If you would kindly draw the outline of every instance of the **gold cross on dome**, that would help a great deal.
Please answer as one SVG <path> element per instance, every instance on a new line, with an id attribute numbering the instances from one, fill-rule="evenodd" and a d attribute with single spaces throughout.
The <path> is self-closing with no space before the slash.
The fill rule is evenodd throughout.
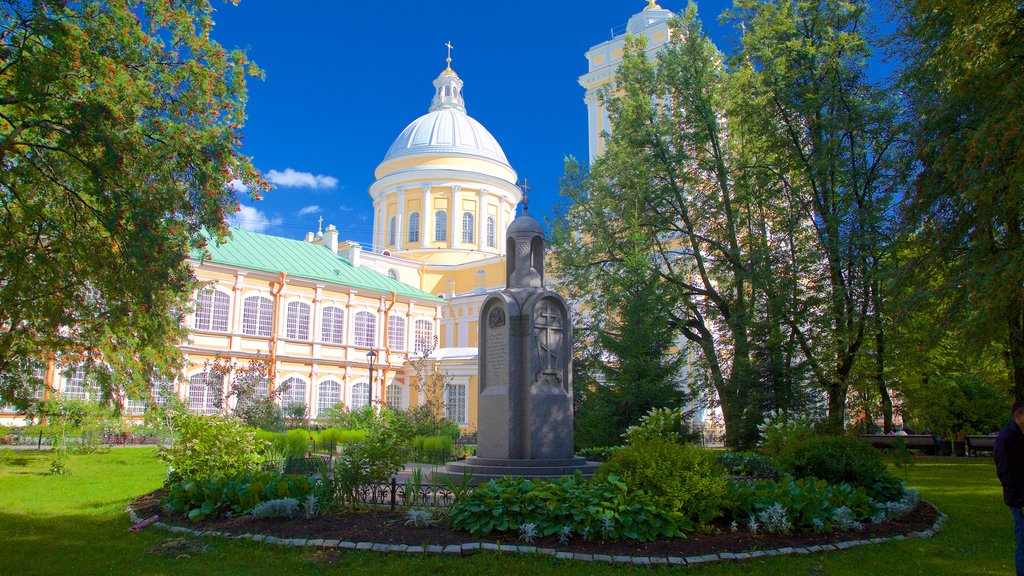
<path id="1" fill-rule="evenodd" d="M 646 9 L 657 9 L 661 7 L 658 5 L 656 0 L 648 0 L 648 5 Z"/>
<path id="2" fill-rule="evenodd" d="M 447 58 L 446 63 L 447 61 L 448 68 L 450 68 L 451 58 L 451 51 L 453 48 L 453 46 L 450 41 L 447 41 L 445 45 L 448 49 Z"/>

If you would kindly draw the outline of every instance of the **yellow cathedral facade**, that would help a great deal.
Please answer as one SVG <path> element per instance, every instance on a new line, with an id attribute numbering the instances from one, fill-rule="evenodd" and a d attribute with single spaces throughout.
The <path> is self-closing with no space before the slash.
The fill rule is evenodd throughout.
<path id="1" fill-rule="evenodd" d="M 212 376 L 207 366 L 218 357 L 242 365 L 257 357 L 270 362 L 269 387 L 282 388 L 281 405 L 304 404 L 306 417 L 314 421 L 338 403 L 355 410 L 371 403 L 406 409 L 424 402 L 412 362 L 422 358 L 438 367 L 450 380 L 443 393 L 446 415 L 468 430 L 476 430 L 478 315 L 487 292 L 505 287 L 505 235 L 522 199 L 517 175 L 494 136 L 467 112 L 462 81 L 451 67 L 451 57 L 447 66 L 433 82 L 434 94 L 426 114 L 415 119 L 398 135 L 376 168 L 369 192 L 374 207 L 372 250 L 363 250 L 359 243 L 340 239 L 336 227 L 329 226 L 298 240 L 235 229 L 225 245 L 210 245 L 207 254 L 194 254 L 190 262 L 204 287 L 195 294 L 195 311 L 187 319 L 191 336 L 180 346 L 185 358 L 184 370 L 175 381 L 154 383 L 153 397 L 174 393 L 196 411 L 214 413 L 227 385 Z M 586 51 L 589 69 L 579 80 L 585 91 L 591 159 L 601 154 L 601 133 L 610 129 L 597 93 L 613 80 L 621 59 L 625 33 Z M 652 54 L 669 41 L 668 12 L 650 0 L 647 7 L 628 21 L 626 34 L 646 34 Z M 50 391 L 85 400 L 98 394 L 84 370 L 50 365 L 41 375 Z M 127 413 L 140 416 L 144 408 L 141 402 L 127 401 Z M 19 418 L 10 408 L 0 407 L 0 422 Z"/>

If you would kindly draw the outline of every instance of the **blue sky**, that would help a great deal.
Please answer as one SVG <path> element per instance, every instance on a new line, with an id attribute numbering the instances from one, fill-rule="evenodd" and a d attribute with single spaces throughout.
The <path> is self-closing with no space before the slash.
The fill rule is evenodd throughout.
<path id="1" fill-rule="evenodd" d="M 367 192 L 375 169 L 392 142 L 407 124 L 427 111 L 433 91 L 431 82 L 445 66 L 446 42 L 454 44 L 452 67 L 464 81 L 467 111 L 496 137 L 513 167 L 531 183 L 531 215 L 550 217 L 566 156 L 587 157 L 586 111 L 577 78 L 586 71 L 585 50 L 608 39 L 611 29 L 621 32 L 630 16 L 646 7 L 646 0 L 593 0 L 570 2 L 452 0 L 445 2 L 401 1 L 379 3 L 344 0 L 242 0 L 238 6 L 216 2 L 214 37 L 225 47 L 242 47 L 266 73 L 265 80 L 251 80 L 243 150 L 277 187 L 256 203 L 243 196 L 245 227 L 294 239 L 316 229 L 318 217 L 339 227 L 342 238 L 369 244 L 372 230 L 372 205 Z M 718 24 L 718 16 L 732 1 L 715 0 L 698 3 L 703 26 L 724 51 L 734 36 L 732 28 Z M 677 13 L 685 7 L 685 0 L 667 0 L 660 5 Z"/>

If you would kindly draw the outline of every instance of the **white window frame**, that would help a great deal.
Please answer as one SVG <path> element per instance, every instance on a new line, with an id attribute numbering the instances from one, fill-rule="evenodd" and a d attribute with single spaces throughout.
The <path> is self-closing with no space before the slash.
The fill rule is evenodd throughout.
<path id="1" fill-rule="evenodd" d="M 369 404 L 370 396 L 370 386 L 368 382 L 364 381 L 359 381 L 352 384 L 351 389 L 351 400 L 350 405 L 353 412 L 360 410 Z"/>
<path id="2" fill-rule="evenodd" d="M 406 350 L 406 319 L 399 314 L 390 314 L 388 317 L 388 346 L 391 350 L 402 351 Z"/>
<path id="3" fill-rule="evenodd" d="M 462 242 L 471 244 L 475 242 L 475 217 L 473 213 L 469 211 L 463 212 L 462 223 Z"/>
<path id="4" fill-rule="evenodd" d="M 196 305 L 193 325 L 195 329 L 214 332 L 228 332 L 231 295 L 211 285 L 198 291 L 195 299 Z"/>
<path id="5" fill-rule="evenodd" d="M 285 379 L 279 386 L 282 390 L 279 401 L 282 409 L 294 404 L 300 404 L 305 407 L 308 413 L 307 389 L 308 384 L 304 379 L 294 376 Z M 296 391 L 301 390 L 301 392 Z"/>
<path id="6" fill-rule="evenodd" d="M 332 378 L 329 378 L 322 381 L 318 384 L 318 388 L 317 409 L 315 417 L 320 418 L 329 409 L 338 404 L 343 403 L 344 399 L 343 393 L 344 389 L 340 381 Z"/>
<path id="7" fill-rule="evenodd" d="M 420 217 L 418 212 L 411 212 L 409 218 L 408 243 L 418 243 L 420 240 Z"/>
<path id="8" fill-rule="evenodd" d="M 392 215 L 388 220 L 387 239 L 387 246 L 394 246 L 396 237 L 396 216 Z"/>
<path id="9" fill-rule="evenodd" d="M 445 409 L 445 416 L 461 425 L 468 425 L 468 385 L 452 383 L 445 387 L 444 397 Z"/>
<path id="10" fill-rule="evenodd" d="M 273 332 L 273 300 L 268 296 L 257 294 L 248 296 L 243 299 L 242 328 L 242 333 L 250 336 L 271 337 Z"/>
<path id="11" fill-rule="evenodd" d="M 376 344 L 377 340 L 376 336 L 378 320 L 376 314 L 370 311 L 363 310 L 356 313 L 353 320 L 353 344 L 358 347 L 373 348 Z"/>
<path id="12" fill-rule="evenodd" d="M 311 306 L 309 303 L 299 300 L 294 300 L 287 303 L 286 310 L 286 338 L 306 341 L 310 340 L 310 328 Z"/>
<path id="13" fill-rule="evenodd" d="M 392 382 L 386 386 L 385 390 L 386 406 L 389 408 L 396 410 L 400 410 L 403 408 L 402 403 L 402 386 L 396 382 Z"/>
<path id="14" fill-rule="evenodd" d="M 219 397 L 216 389 L 216 384 L 210 373 L 206 371 L 201 371 L 190 376 L 188 380 L 188 388 L 186 396 L 188 407 L 191 410 L 200 414 L 211 415 L 218 411 L 217 404 Z"/>
<path id="15" fill-rule="evenodd" d="M 326 305 L 321 312 L 321 341 L 334 344 L 344 344 L 345 314 L 345 309 L 339 306 L 333 305 Z"/>
<path id="16" fill-rule="evenodd" d="M 436 210 L 434 216 L 434 242 L 447 242 L 447 214 L 446 210 Z"/>
<path id="17" fill-rule="evenodd" d="M 487 237 L 486 239 L 488 247 L 496 247 L 496 230 L 495 219 L 492 215 L 487 217 L 486 231 Z"/>
<path id="18" fill-rule="evenodd" d="M 427 319 L 417 319 L 414 324 L 414 348 L 413 352 L 417 354 L 422 354 L 429 350 L 433 349 L 434 345 L 434 322 Z"/>

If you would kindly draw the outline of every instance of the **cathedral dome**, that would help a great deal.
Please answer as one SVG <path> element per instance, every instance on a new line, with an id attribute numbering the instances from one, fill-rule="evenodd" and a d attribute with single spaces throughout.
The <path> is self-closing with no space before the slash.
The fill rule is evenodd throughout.
<path id="1" fill-rule="evenodd" d="M 486 158 L 507 166 L 508 161 L 502 149 L 495 138 L 477 121 L 455 106 L 436 109 L 414 120 L 403 130 L 390 147 L 382 163 L 386 163 L 401 157 L 415 155 L 468 155 Z"/>

